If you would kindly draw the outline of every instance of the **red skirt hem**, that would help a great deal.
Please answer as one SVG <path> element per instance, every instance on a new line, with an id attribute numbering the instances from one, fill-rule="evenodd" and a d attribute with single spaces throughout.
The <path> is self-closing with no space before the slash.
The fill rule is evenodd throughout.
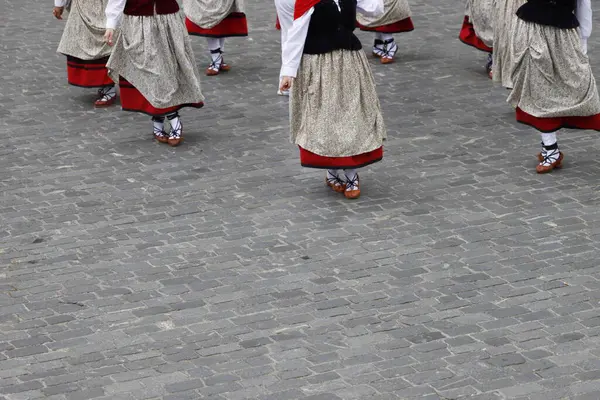
<path id="1" fill-rule="evenodd" d="M 182 104 L 166 108 L 157 108 L 151 105 L 141 93 L 130 83 L 122 77 L 120 77 L 119 84 L 121 96 L 121 106 L 124 111 L 138 112 L 153 116 L 163 116 L 179 110 L 185 107 L 201 108 L 205 105 L 203 102 Z"/>
<path id="2" fill-rule="evenodd" d="M 74 86 L 89 88 L 105 87 L 114 85 L 114 82 L 110 79 L 106 65 L 108 61 L 108 57 L 95 60 L 84 60 L 71 56 L 67 56 L 67 73 L 68 83 Z"/>
<path id="3" fill-rule="evenodd" d="M 468 16 L 465 16 L 461 30 L 459 35 L 459 39 L 464 43 L 477 49 L 485 52 L 492 53 L 494 49 L 488 46 L 477 36 L 473 25 L 470 21 Z"/>
<path id="4" fill-rule="evenodd" d="M 409 32 L 414 30 L 414 25 L 411 18 L 409 16 L 408 18 L 398 21 L 394 23 L 376 27 L 368 27 L 364 26 L 357 22 L 357 26 L 358 26 L 360 30 L 364 31 L 384 33 L 392 34 L 395 33 Z"/>
<path id="5" fill-rule="evenodd" d="M 311 152 L 299 146 L 300 154 L 300 159 L 302 167 L 325 169 L 345 169 L 360 168 L 377 162 L 383 160 L 383 146 L 370 152 L 348 157 L 333 157 L 321 156 Z"/>
<path id="6" fill-rule="evenodd" d="M 593 130 L 600 131 L 600 114 L 589 116 L 556 117 L 546 118 L 541 118 L 533 116 L 517 107 L 516 112 L 516 118 L 518 122 L 532 127 L 543 133 L 552 133 L 564 128 L 570 129 Z"/>
<path id="7" fill-rule="evenodd" d="M 281 25 L 279 20 L 277 16 L 275 27 L 277 31 L 278 30 L 281 30 Z"/>
<path id="8" fill-rule="evenodd" d="M 213 28 L 207 29 L 202 28 L 186 17 L 186 27 L 190 35 L 219 38 L 226 37 L 235 37 L 248 36 L 248 28 L 246 15 L 243 13 L 230 13 L 225 19 L 215 26 Z"/>

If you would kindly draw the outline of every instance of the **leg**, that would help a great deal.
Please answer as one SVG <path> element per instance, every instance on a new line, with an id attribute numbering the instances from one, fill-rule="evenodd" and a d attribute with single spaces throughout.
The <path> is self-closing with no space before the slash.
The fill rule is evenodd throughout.
<path id="1" fill-rule="evenodd" d="M 167 117 L 171 126 L 171 130 L 168 137 L 168 144 L 173 147 L 178 146 L 183 140 L 183 131 L 182 124 L 178 112 L 173 112 L 175 113 L 168 114 Z"/>
<path id="2" fill-rule="evenodd" d="M 379 32 L 375 32 L 375 38 L 373 48 L 373 55 L 376 57 L 381 58 L 383 53 L 383 43 L 382 34 Z"/>
<path id="3" fill-rule="evenodd" d="M 114 83 L 113 85 L 103 87 L 98 90 L 98 96 L 94 104 L 96 108 L 97 107 L 107 107 L 112 105 L 115 103 L 117 95 Z"/>
<path id="4" fill-rule="evenodd" d="M 220 39 L 218 38 L 207 38 L 207 42 L 209 51 L 211 56 L 211 63 L 206 71 L 206 76 L 211 76 L 218 75 L 221 69 L 221 65 L 223 61 Z"/>
<path id="5" fill-rule="evenodd" d="M 341 178 L 338 170 L 328 170 L 326 176 L 326 184 L 334 191 L 338 193 L 343 193 L 346 188 L 345 183 Z"/>
<path id="6" fill-rule="evenodd" d="M 383 45 L 382 49 L 381 62 L 384 64 L 388 64 L 394 62 L 394 57 L 396 53 L 398 48 L 394 40 L 393 35 L 383 33 L 381 37 L 382 37 Z"/>
<path id="7" fill-rule="evenodd" d="M 490 79 L 494 78 L 493 77 L 492 73 L 493 67 L 493 54 L 491 53 L 489 53 L 486 65 L 486 70 Z"/>
<path id="8" fill-rule="evenodd" d="M 556 133 L 542 133 L 542 150 L 538 157 L 539 163 L 536 169 L 537 173 L 547 173 L 557 168 L 561 168 L 564 157 L 558 147 Z"/>
<path id="9" fill-rule="evenodd" d="M 152 117 L 153 125 L 153 134 L 155 139 L 161 143 L 167 143 L 168 141 L 168 136 L 164 129 L 165 116 L 158 116 L 160 117 L 154 116 L 156 117 Z"/>
<path id="10" fill-rule="evenodd" d="M 356 169 L 344 169 L 346 180 L 346 185 L 345 189 L 344 194 L 347 199 L 358 199 L 360 196 L 360 186 L 359 177 Z"/>

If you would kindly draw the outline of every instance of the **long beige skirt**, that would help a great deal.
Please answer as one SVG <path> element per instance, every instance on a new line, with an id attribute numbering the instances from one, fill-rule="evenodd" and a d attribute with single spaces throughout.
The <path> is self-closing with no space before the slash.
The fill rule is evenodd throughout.
<path id="1" fill-rule="evenodd" d="M 512 88 L 513 84 L 511 79 L 511 75 L 514 63 L 510 49 L 512 48 L 512 33 L 516 22 L 518 18 L 515 13 L 527 0 L 496 0 L 494 24 L 495 24 L 493 45 L 494 43 L 493 62 L 493 80 L 502 84 L 503 87 Z"/>
<path id="2" fill-rule="evenodd" d="M 367 58 L 363 51 L 336 50 L 330 53 L 315 55 L 303 55 L 300 67 L 291 93 L 290 104 L 291 141 L 304 149 L 320 156 L 331 157 L 347 157 L 367 153 L 380 148 L 386 136 L 386 130 L 378 97 L 375 88 L 375 82 Z"/>
<path id="3" fill-rule="evenodd" d="M 110 77 L 118 84 L 120 75 L 137 89 L 150 104 L 156 108 L 167 108 L 184 104 L 191 104 L 203 102 L 204 98 L 201 91 L 200 77 L 189 38 L 182 15 L 180 12 L 172 14 L 149 16 L 138 16 L 124 15 L 121 30 L 121 35 L 117 41 L 107 65 Z"/>
<path id="4" fill-rule="evenodd" d="M 226 17 L 232 13 L 244 13 L 244 0 L 183 0 L 183 7 L 185 15 L 191 21 L 198 26 L 205 29 L 209 29 L 214 27 L 223 21 Z"/>
<path id="5" fill-rule="evenodd" d="M 486 46 L 493 47 L 494 33 L 494 22 L 493 17 L 495 0 L 467 0 L 466 10 L 466 14 L 473 25 L 473 27 L 478 38 L 482 40 Z"/>
<path id="6" fill-rule="evenodd" d="M 373 17 L 367 17 L 357 12 L 357 20 L 363 27 L 374 28 L 391 24 L 401 21 L 412 16 L 409 4 L 407 0 L 384 0 L 384 12 L 381 16 Z"/>
<path id="7" fill-rule="evenodd" d="M 112 50 L 104 41 L 105 24 L 105 10 L 108 0 L 73 0 L 71 4 L 70 10 L 57 52 L 66 55 L 78 58 L 82 60 L 97 60 L 109 56 Z"/>
<path id="8" fill-rule="evenodd" d="M 514 62 L 511 77 L 513 88 L 507 101 L 514 107 L 519 108 L 528 114 L 538 118 L 589 116 L 600 113 L 600 100 L 595 80 L 587 57 L 583 52 L 578 29 L 562 29 L 530 23 L 517 18 L 512 36 L 512 55 Z"/>

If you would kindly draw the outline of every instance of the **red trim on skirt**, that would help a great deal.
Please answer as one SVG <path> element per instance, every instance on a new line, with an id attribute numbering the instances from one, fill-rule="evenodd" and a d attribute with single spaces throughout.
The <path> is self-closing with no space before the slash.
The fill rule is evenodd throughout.
<path id="1" fill-rule="evenodd" d="M 243 13 L 230 13 L 225 19 L 215 26 L 213 28 L 207 29 L 202 28 L 186 17 L 186 27 L 190 35 L 220 38 L 225 37 L 244 36 L 248 36 L 248 28 L 246 15 Z"/>
<path id="2" fill-rule="evenodd" d="M 348 157 L 333 157 L 321 156 L 304 149 L 299 146 L 300 154 L 300 159 L 302 167 L 328 169 L 345 169 L 360 168 L 382 160 L 383 158 L 383 146 L 370 152 Z"/>
<path id="3" fill-rule="evenodd" d="M 68 83 L 75 86 L 90 88 L 103 87 L 114 85 L 114 82 L 110 79 L 106 65 L 109 57 L 95 60 L 84 60 L 71 56 L 67 56 L 67 69 Z"/>
<path id="4" fill-rule="evenodd" d="M 277 16 L 275 27 L 277 30 L 281 30 L 281 25 L 279 20 Z"/>
<path id="5" fill-rule="evenodd" d="M 518 108 L 516 110 L 516 118 L 518 122 L 528 125 L 544 133 L 549 133 L 557 131 L 563 128 L 573 129 L 592 130 L 600 131 L 600 114 L 589 116 L 558 117 L 546 118 L 541 118 L 535 117 Z"/>
<path id="6" fill-rule="evenodd" d="M 122 77 L 120 77 L 119 82 L 121 97 L 121 103 L 122 109 L 126 111 L 139 112 L 153 116 L 163 116 L 174 112 L 185 107 L 201 108 L 204 106 L 204 102 L 183 104 L 166 108 L 157 108 L 151 105 L 141 93 L 130 83 Z"/>
<path id="7" fill-rule="evenodd" d="M 381 26 L 375 27 L 366 27 L 357 22 L 357 25 L 361 31 L 366 31 L 384 33 L 392 34 L 395 33 L 409 32 L 414 30 L 414 25 L 411 18 L 409 16 L 408 18 L 389 24 Z"/>
<path id="8" fill-rule="evenodd" d="M 465 16 L 461 30 L 459 35 L 459 39 L 464 43 L 477 49 L 485 52 L 492 53 L 493 49 L 485 44 L 481 39 L 477 37 L 473 24 L 470 21 L 468 16 Z"/>

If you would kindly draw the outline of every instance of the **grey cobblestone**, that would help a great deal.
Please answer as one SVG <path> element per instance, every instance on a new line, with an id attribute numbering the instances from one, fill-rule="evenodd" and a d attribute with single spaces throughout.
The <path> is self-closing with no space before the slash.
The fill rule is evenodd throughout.
<path id="1" fill-rule="evenodd" d="M 0 84 L 0 130 L 5 136 L 0 152 L 2 204 L 0 208 L 0 400 L 275 399 L 413 400 L 600 399 L 600 294 L 598 184 L 597 139 L 588 132 L 563 132 L 560 140 L 567 157 L 566 168 L 547 177 L 532 173 L 539 139 L 529 128 L 515 124 L 504 90 L 493 88 L 483 71 L 484 56 L 460 43 L 456 37 L 463 17 L 464 5 L 459 1 L 411 2 L 416 30 L 398 37 L 398 62 L 386 67 L 370 59 L 389 131 L 385 161 L 362 172 L 364 195 L 357 203 L 349 203 L 324 189 L 321 172 L 301 169 L 287 133 L 288 100 L 275 95 L 279 62 L 279 34 L 273 28 L 275 13 L 272 1 L 246 2 L 252 36 L 227 40 L 227 56 L 233 71 L 201 82 L 208 101 L 201 111 L 182 111 L 187 141 L 175 150 L 151 142 L 148 118 L 111 109 L 95 110 L 90 106 L 95 92 L 65 85 L 65 57 L 54 54 L 64 22 L 53 21 L 50 8 L 27 0 L 0 0 L 4 80 Z M 208 60 L 204 39 L 191 38 L 199 65 L 203 69 Z M 593 70 L 598 71 L 598 39 L 592 34 L 589 45 Z M 358 32 L 367 52 L 373 36 Z"/>

